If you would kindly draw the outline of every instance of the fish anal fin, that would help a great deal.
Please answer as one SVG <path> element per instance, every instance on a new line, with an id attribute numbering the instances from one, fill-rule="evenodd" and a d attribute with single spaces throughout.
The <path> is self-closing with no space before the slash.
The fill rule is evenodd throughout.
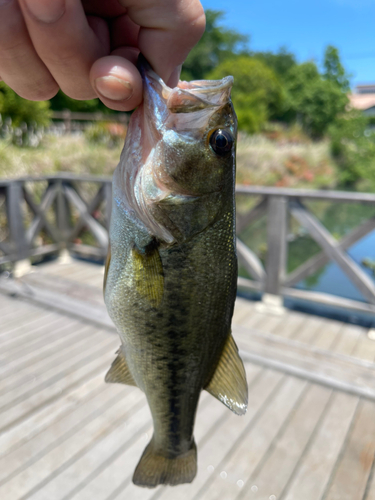
<path id="1" fill-rule="evenodd" d="M 238 415 L 242 415 L 246 413 L 248 400 L 248 390 L 245 371 L 243 363 L 239 355 L 237 346 L 231 333 L 227 339 L 220 358 L 213 375 L 211 379 L 205 388 L 209 393 L 219 400 L 231 410 Z"/>
<path id="2" fill-rule="evenodd" d="M 137 386 L 136 382 L 131 374 L 129 369 L 123 352 L 121 348 L 120 348 L 117 354 L 118 354 L 116 358 L 113 362 L 110 368 L 105 377 L 105 382 L 110 383 L 120 383 L 133 386 Z"/>
<path id="3" fill-rule="evenodd" d="M 167 484 L 173 486 L 186 483 L 191 483 L 196 475 L 197 471 L 197 451 L 194 441 L 191 448 L 184 454 L 169 458 L 156 451 L 153 438 L 145 449 L 141 458 L 135 470 L 133 477 L 133 483 L 138 486 L 149 488 L 154 488 L 160 484 Z"/>

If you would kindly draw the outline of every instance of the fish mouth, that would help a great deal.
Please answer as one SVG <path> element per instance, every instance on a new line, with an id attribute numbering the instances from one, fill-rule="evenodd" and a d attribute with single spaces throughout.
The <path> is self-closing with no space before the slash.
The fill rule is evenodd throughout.
<path id="1" fill-rule="evenodd" d="M 140 55 L 138 65 L 144 84 L 144 97 L 145 105 L 150 107 L 154 110 L 162 105 L 161 100 L 170 113 L 189 113 L 203 110 L 214 111 L 228 103 L 230 99 L 231 90 L 233 85 L 233 76 L 228 76 L 220 80 L 197 80 L 189 82 L 183 81 L 179 81 L 178 85 L 174 88 L 169 87 L 154 71 L 144 57 Z"/>

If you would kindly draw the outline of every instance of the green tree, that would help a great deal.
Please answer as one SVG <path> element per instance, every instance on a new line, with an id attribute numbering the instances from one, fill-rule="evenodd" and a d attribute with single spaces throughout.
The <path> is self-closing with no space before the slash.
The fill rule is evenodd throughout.
<path id="1" fill-rule="evenodd" d="M 324 76 L 325 79 L 334 83 L 344 92 L 348 92 L 350 88 L 349 81 L 349 76 L 346 72 L 340 60 L 339 53 L 338 49 L 331 45 L 328 45 L 325 51 L 323 64 L 325 69 Z"/>
<path id="2" fill-rule="evenodd" d="M 277 53 L 269 52 L 254 52 L 250 55 L 260 60 L 268 66 L 274 70 L 274 71 L 281 79 L 285 78 L 289 70 L 297 64 L 296 61 L 295 56 L 284 47 L 281 47 Z"/>
<path id="3" fill-rule="evenodd" d="M 220 65 L 207 75 L 207 79 L 219 79 L 232 74 L 235 82 L 232 93 L 232 98 L 238 119 L 239 128 L 250 133 L 258 132 L 264 124 L 269 119 L 282 108 L 284 100 L 284 95 L 282 87 L 274 71 L 259 60 L 244 55 L 223 61 Z"/>
<path id="4" fill-rule="evenodd" d="M 319 138 L 325 134 L 329 125 L 333 123 L 340 113 L 343 113 L 348 102 L 347 96 L 337 84 L 337 83 L 321 77 L 315 64 L 311 62 L 307 62 L 293 67 L 288 73 L 286 80 L 286 87 L 288 98 L 288 111 L 284 114 L 284 119 L 293 120 L 297 120 L 312 137 Z"/>
<path id="5" fill-rule="evenodd" d="M 206 29 L 204 34 L 199 42 L 192 50 L 188 56 L 183 66 L 181 79 L 189 81 L 194 80 L 205 79 L 208 73 L 225 60 L 239 54 L 247 53 L 247 49 L 248 37 L 239 33 L 234 30 L 230 30 L 219 25 L 219 23 L 224 16 L 224 12 L 207 9 L 206 12 Z"/>
<path id="6" fill-rule="evenodd" d="M 48 125 L 50 118 L 50 105 L 48 101 L 43 101 L 39 102 L 26 100 L 17 95 L 14 91 L 3 82 L 0 82 L 0 114 L 2 118 L 11 118 L 13 126 L 18 126 L 23 123 L 30 125 L 44 126 Z"/>
<path id="7" fill-rule="evenodd" d="M 359 182 L 362 183 L 362 189 L 368 189 L 375 190 L 375 137 L 368 125 L 368 119 L 356 110 L 352 110 L 337 119 L 330 127 L 328 131 L 331 141 L 331 150 L 339 170 L 339 180 L 342 185 L 347 186 L 352 186 Z"/>
<path id="8" fill-rule="evenodd" d="M 95 112 L 99 111 L 104 112 L 115 112 L 106 107 L 99 99 L 83 100 L 76 100 L 66 96 L 60 89 L 56 95 L 50 99 L 51 109 L 55 111 L 60 111 L 66 109 L 76 112 Z"/>

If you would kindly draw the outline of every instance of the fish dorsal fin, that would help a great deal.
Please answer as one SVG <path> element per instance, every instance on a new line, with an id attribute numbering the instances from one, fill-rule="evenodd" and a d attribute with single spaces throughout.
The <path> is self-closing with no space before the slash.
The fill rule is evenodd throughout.
<path id="1" fill-rule="evenodd" d="M 105 294 L 106 285 L 109 268 L 110 263 L 111 259 L 111 247 L 109 244 L 108 249 L 108 251 L 105 264 L 104 276 L 103 283 L 103 294 Z"/>
<path id="2" fill-rule="evenodd" d="M 128 367 L 127 362 L 121 348 L 120 348 L 117 354 L 118 354 L 116 358 L 113 362 L 110 368 L 105 377 L 105 382 L 110 383 L 120 383 L 128 385 L 137 386 L 136 382 L 134 380 L 133 376 L 132 376 Z"/>
<path id="3" fill-rule="evenodd" d="M 248 391 L 245 370 L 241 359 L 238 353 L 238 349 L 233 337 L 230 333 L 226 342 L 216 369 L 210 381 L 205 388 L 208 392 L 219 400 L 235 413 L 241 415 L 246 414 L 248 399 Z"/>

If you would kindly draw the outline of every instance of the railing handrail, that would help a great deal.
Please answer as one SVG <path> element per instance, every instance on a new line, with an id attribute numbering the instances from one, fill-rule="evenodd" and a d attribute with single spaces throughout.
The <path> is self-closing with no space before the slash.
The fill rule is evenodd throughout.
<path id="1" fill-rule="evenodd" d="M 294 188 L 271 187 L 263 186 L 249 186 L 236 184 L 236 194 L 242 194 L 258 196 L 280 196 L 288 198 L 305 198 L 321 200 L 331 200 L 337 202 L 351 202 L 375 204 L 375 193 L 361 192 L 354 192 L 334 190 L 321 190 Z M 112 176 L 83 175 L 79 175 L 66 172 L 60 172 L 62 173 L 34 177 L 30 176 L 8 179 L 0 179 L 0 187 L 9 185 L 14 182 L 29 182 L 52 181 L 60 180 L 102 183 L 112 183 Z"/>

